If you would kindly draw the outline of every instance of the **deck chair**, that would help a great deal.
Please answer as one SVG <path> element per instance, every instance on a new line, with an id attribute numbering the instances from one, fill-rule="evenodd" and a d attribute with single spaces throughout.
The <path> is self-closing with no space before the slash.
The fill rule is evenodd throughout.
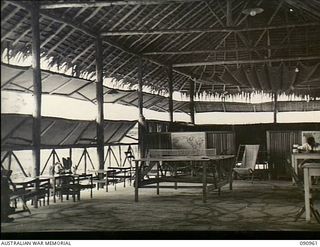
<path id="1" fill-rule="evenodd" d="M 297 187 L 302 197 L 304 197 L 304 183 L 303 181 L 298 175 L 295 171 L 291 164 L 291 160 L 288 158 L 286 161 L 286 169 L 293 179 L 295 184 Z M 320 214 L 318 210 L 314 207 L 313 201 L 314 200 L 310 199 L 310 203 L 311 215 L 313 215 L 317 222 L 320 223 Z M 295 220 L 295 222 L 302 216 L 305 211 L 305 206 L 303 203 L 303 205 L 296 215 L 294 222 Z"/>
<path id="2" fill-rule="evenodd" d="M 251 177 L 251 181 L 253 184 L 254 173 L 257 159 L 260 145 L 239 145 L 236 160 L 237 163 L 233 170 L 240 177 L 249 176 Z"/>

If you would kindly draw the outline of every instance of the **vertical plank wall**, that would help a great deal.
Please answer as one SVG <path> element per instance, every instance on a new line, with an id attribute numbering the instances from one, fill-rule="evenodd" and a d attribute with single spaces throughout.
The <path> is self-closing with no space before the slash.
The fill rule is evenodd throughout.
<path id="1" fill-rule="evenodd" d="M 301 139 L 301 131 L 295 130 L 286 131 L 284 130 L 279 130 L 277 131 L 266 131 L 267 146 L 267 150 L 269 157 L 269 161 L 273 164 L 273 168 L 274 172 L 273 176 L 278 179 L 284 176 L 288 176 L 285 169 L 286 159 L 290 157 L 293 144 L 297 144 L 301 145 L 302 140 Z"/>

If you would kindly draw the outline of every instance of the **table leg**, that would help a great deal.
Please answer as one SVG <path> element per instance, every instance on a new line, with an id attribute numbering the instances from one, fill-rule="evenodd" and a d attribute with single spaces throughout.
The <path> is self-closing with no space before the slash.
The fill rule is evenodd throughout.
<path id="1" fill-rule="evenodd" d="M 177 177 L 177 166 L 178 165 L 174 164 L 174 174 L 175 180 Z M 177 181 L 175 181 L 174 184 L 174 189 L 177 190 L 178 186 Z"/>
<path id="2" fill-rule="evenodd" d="M 52 187 L 53 195 L 53 200 L 55 204 L 56 202 L 56 179 L 57 178 L 53 177 L 53 184 L 52 182 L 53 189 Z"/>
<path id="3" fill-rule="evenodd" d="M 310 183 L 311 178 L 309 176 L 309 170 L 308 168 L 304 168 L 304 181 L 305 199 L 305 205 L 306 221 L 310 221 Z"/>
<path id="4" fill-rule="evenodd" d="M 297 169 L 296 166 L 295 162 L 296 164 L 296 160 L 293 154 L 291 157 L 291 165 L 294 169 L 294 170 L 296 173 L 297 175 L 298 173 Z M 292 183 L 294 186 L 295 182 L 293 176 L 292 179 Z"/>
<path id="5" fill-rule="evenodd" d="M 207 164 L 205 163 L 203 163 L 203 202 L 205 203 L 207 199 Z"/>
<path id="6" fill-rule="evenodd" d="M 135 202 L 138 202 L 138 197 L 139 181 L 139 162 L 137 161 L 135 161 Z"/>
<path id="7" fill-rule="evenodd" d="M 231 161 L 230 163 L 230 167 L 229 182 L 229 189 L 231 190 L 234 188 L 232 187 L 233 181 L 233 164 L 236 162 Z"/>
<path id="8" fill-rule="evenodd" d="M 158 196 L 160 191 L 159 184 L 160 186 L 159 179 L 159 170 L 161 165 L 162 167 L 162 161 L 158 161 L 160 162 L 157 162 L 157 194 Z"/>

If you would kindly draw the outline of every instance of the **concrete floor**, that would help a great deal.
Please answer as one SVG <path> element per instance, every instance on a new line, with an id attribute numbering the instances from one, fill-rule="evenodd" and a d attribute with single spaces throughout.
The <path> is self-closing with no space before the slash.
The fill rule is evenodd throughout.
<path id="1" fill-rule="evenodd" d="M 57 203 L 35 209 L 30 206 L 33 215 L 25 213 L 13 215 L 15 221 L 11 223 L 1 223 L 1 232 L 33 232 L 76 231 L 187 231 L 297 231 L 320 231 L 320 225 L 316 223 L 314 219 L 308 224 L 303 217 L 294 223 L 294 217 L 304 202 L 303 197 L 289 181 L 255 181 L 253 185 L 249 182 L 236 180 L 233 191 L 229 191 L 227 186 L 222 190 L 221 197 L 214 192 L 209 194 L 207 203 L 202 202 L 202 189 L 160 189 L 160 195 L 156 195 L 155 189 L 139 189 L 140 195 L 138 204 L 134 202 L 134 187 L 124 188 L 119 184 L 116 191 L 111 187 L 109 192 L 94 190 L 94 198 L 90 200 L 88 191 L 82 193 L 82 200 L 75 203 L 71 200 Z M 316 200 L 316 207 L 320 208 L 319 200 Z"/>

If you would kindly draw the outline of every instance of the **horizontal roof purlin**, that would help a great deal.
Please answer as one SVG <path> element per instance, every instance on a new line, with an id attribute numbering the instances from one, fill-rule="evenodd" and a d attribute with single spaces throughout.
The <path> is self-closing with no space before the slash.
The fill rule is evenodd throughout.
<path id="1" fill-rule="evenodd" d="M 60 118 L 46 117 L 42 117 L 41 122 L 41 148 L 66 148 L 70 147 L 74 148 L 95 147 L 96 145 L 96 121 L 71 120 Z M 32 149 L 32 116 L 19 114 L 1 114 L 1 150 L 27 150 Z M 126 134 L 133 128 L 137 121 L 113 121 L 109 120 L 104 122 L 104 127 L 105 145 L 115 144 L 119 143 Z"/>
<path id="2" fill-rule="evenodd" d="M 76 99 L 87 101 L 95 103 L 96 99 L 95 95 L 96 91 L 94 81 L 77 78 L 49 71 L 42 71 L 42 89 L 44 94 L 57 95 L 61 95 Z M 21 92 L 32 93 L 32 80 L 30 67 L 23 67 L 4 64 L 1 64 L 1 90 Z M 197 113 L 204 112 L 273 112 L 273 107 L 272 102 L 258 104 L 231 102 L 221 102 L 195 101 L 195 109 Z M 116 103 L 124 105 L 138 107 L 138 92 L 133 90 L 128 91 L 110 88 L 104 86 L 104 103 Z M 308 101 L 280 101 L 278 105 L 278 111 L 282 112 L 291 111 L 315 111 L 320 110 L 320 101 L 316 100 Z M 168 112 L 168 98 L 163 96 L 144 92 L 143 96 L 144 108 L 162 112 Z M 173 108 L 175 112 L 181 112 L 190 113 L 189 101 L 179 101 L 173 100 Z M 240 70 L 234 73 L 234 78 L 241 77 L 240 71 L 244 71 Z M 305 71 L 309 71 L 311 69 L 305 68 Z M 311 76 L 309 79 L 314 80 Z M 305 72 L 302 72 L 302 77 Z M 317 67 L 319 71 L 320 66 Z M 227 79 L 229 77 L 223 77 Z"/>
<path id="3" fill-rule="evenodd" d="M 254 16 L 242 14 L 248 6 L 248 0 L 216 1 L 217 0 L 201 1 L 197 0 L 153 1 L 136 0 L 132 1 L 40 1 L 40 26 L 41 54 L 53 65 L 72 67 L 83 76 L 95 74 L 95 39 L 99 34 L 114 35 L 102 37 L 105 76 L 111 76 L 125 84 L 132 86 L 138 84 L 137 61 L 141 56 L 144 61 L 144 84 L 158 92 L 167 90 L 166 68 L 173 65 L 173 90 L 189 90 L 189 80 L 196 81 L 196 92 L 221 96 L 225 94 L 223 90 L 217 90 L 221 85 L 229 94 L 250 93 L 265 90 L 273 93 L 275 88 L 270 86 L 270 79 L 262 75 L 259 79 L 259 83 L 252 85 L 244 78 L 226 82 L 220 79 L 226 71 L 234 72 L 240 67 L 246 70 L 250 68 L 258 73 L 265 64 L 271 68 L 284 66 L 290 73 L 302 63 L 310 68 L 320 63 L 320 3 L 316 0 L 301 1 L 255 0 L 250 1 L 250 5 L 262 8 L 263 12 Z M 11 1 L 7 0 L 2 2 L 2 33 L 1 44 L 2 54 L 8 47 L 10 56 L 20 55 L 29 56 L 31 46 L 30 1 Z M 320 97 L 319 89 L 313 90 L 314 83 L 319 83 L 319 76 L 315 80 L 307 82 L 297 79 L 293 85 L 277 82 L 281 86 L 277 91 L 281 93 L 315 96 Z M 309 76 L 313 77 L 311 69 Z"/>

